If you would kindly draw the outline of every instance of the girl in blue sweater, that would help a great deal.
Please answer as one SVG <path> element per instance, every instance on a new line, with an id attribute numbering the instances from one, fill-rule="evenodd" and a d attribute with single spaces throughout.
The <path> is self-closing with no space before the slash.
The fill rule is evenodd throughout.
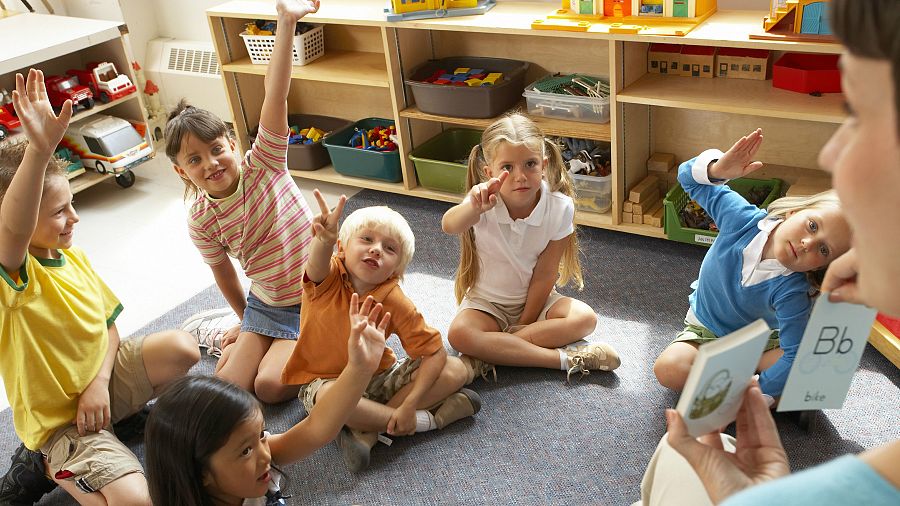
<path id="1" fill-rule="evenodd" d="M 785 197 L 772 202 L 767 211 L 759 209 L 723 183 L 728 180 L 742 177 L 762 167 L 762 162 L 752 161 L 763 140 L 761 128 L 738 140 L 725 154 L 718 150 L 708 150 L 680 165 L 678 179 L 684 189 L 710 216 L 719 227 L 719 234 L 702 262 L 698 279 L 692 286 L 696 290 L 689 296 L 690 308 L 685 318 L 685 328 L 657 359 L 653 370 L 662 386 L 678 391 L 683 388 L 699 346 L 706 342 L 728 334 L 760 318 L 780 332 L 774 333 L 758 366 L 760 387 L 763 393 L 771 397 L 780 396 L 812 308 L 811 297 L 828 264 L 850 249 L 850 229 L 833 190 L 806 197 Z"/>

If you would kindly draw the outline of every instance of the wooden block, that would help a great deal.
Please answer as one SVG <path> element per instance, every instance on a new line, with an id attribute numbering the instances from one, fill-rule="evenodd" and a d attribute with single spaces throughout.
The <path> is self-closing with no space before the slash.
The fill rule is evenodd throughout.
<path id="1" fill-rule="evenodd" d="M 628 224 L 632 223 L 632 217 L 633 217 L 632 213 L 628 212 L 623 212 L 622 215 L 622 223 L 626 223 Z"/>
<path id="2" fill-rule="evenodd" d="M 661 207 L 654 212 L 651 218 L 651 225 L 658 227 L 663 227 L 663 221 L 665 214 L 665 207 Z"/>
<path id="3" fill-rule="evenodd" d="M 643 213 L 643 221 L 646 225 L 652 217 L 654 213 L 658 210 L 662 208 L 663 204 L 662 200 L 657 200 L 650 208 Z"/>
<path id="4" fill-rule="evenodd" d="M 653 172 L 666 173 L 675 167 L 675 155 L 670 153 L 664 153 L 656 152 L 647 160 L 647 169 Z"/>
<path id="5" fill-rule="evenodd" d="M 633 213 L 632 216 L 632 223 L 637 224 L 643 224 L 643 217 L 642 215 L 637 213 Z"/>
<path id="6" fill-rule="evenodd" d="M 632 212 L 636 214 L 643 214 L 650 209 L 661 200 L 660 195 L 658 188 L 654 185 L 650 194 L 646 198 L 642 199 L 641 203 L 633 204 L 632 208 Z"/>
<path id="7" fill-rule="evenodd" d="M 626 201 L 623 205 L 623 211 L 627 213 L 632 213 L 632 209 L 633 203 L 629 201 Z"/>
<path id="8" fill-rule="evenodd" d="M 658 190 L 657 186 L 659 179 L 653 175 L 649 175 L 630 190 L 629 196 L 629 200 L 635 203 L 639 203 L 651 196 L 655 193 L 658 197 Z"/>

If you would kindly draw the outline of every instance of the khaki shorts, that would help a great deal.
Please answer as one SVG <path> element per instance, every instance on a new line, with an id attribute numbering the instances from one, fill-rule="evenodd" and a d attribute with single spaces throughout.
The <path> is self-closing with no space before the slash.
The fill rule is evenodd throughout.
<path id="1" fill-rule="evenodd" d="M 479 297 L 470 297 L 466 296 L 463 300 L 458 309 L 458 313 L 467 309 L 473 309 L 481 311 L 494 317 L 498 324 L 500 331 L 512 333 L 523 327 L 516 324 L 525 307 L 525 303 L 513 305 L 496 304 Z M 557 302 L 566 297 L 558 293 L 554 288 L 548 296 L 547 300 L 536 321 L 546 320 L 549 309 Z"/>
<path id="2" fill-rule="evenodd" d="M 40 449 L 47 458 L 50 477 L 72 480 L 79 489 L 86 493 L 96 492 L 106 485 L 128 474 L 143 471 L 141 464 L 133 453 L 107 428 L 96 433 L 89 433 L 80 437 L 76 425 L 68 425 L 57 430 Z M 146 373 L 141 352 L 143 337 L 122 341 L 116 356 L 109 388 L 111 416 L 113 424 L 139 411 L 146 402 L 152 399 L 154 392 Z"/>
<path id="3" fill-rule="evenodd" d="M 413 373 L 418 369 L 421 363 L 421 359 L 412 360 L 407 357 L 396 362 L 389 368 L 373 377 L 363 394 L 363 397 L 383 404 L 387 403 L 403 387 L 411 382 Z M 308 413 L 311 413 L 319 390 L 325 384 L 336 381 L 336 378 L 317 378 L 311 382 L 301 386 L 298 396 Z"/>
<path id="4" fill-rule="evenodd" d="M 708 329 L 702 326 L 692 324 L 685 321 L 685 326 L 684 330 L 680 332 L 672 342 L 683 342 L 694 343 L 701 345 L 707 342 L 713 341 L 720 338 Z M 773 330 L 769 338 L 764 351 L 768 351 L 780 347 L 779 331 Z"/>

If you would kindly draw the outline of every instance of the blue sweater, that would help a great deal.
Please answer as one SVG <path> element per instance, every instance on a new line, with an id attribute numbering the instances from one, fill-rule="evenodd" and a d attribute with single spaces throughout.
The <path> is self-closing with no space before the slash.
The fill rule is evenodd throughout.
<path id="1" fill-rule="evenodd" d="M 858 505 L 873 506 L 892 506 L 900 504 L 900 491 L 868 465 L 852 455 L 846 455 L 830 462 L 760 485 L 749 488 L 725 500 L 721 506 L 751 506 L 773 504 L 788 504 L 794 506 Z"/>
<path id="2" fill-rule="evenodd" d="M 677 178 L 687 194 L 701 206 L 717 224 L 720 233 L 703 259 L 695 291 L 689 297 L 692 311 L 702 324 L 717 336 L 724 336 L 760 318 L 780 331 L 780 345 L 784 352 L 783 357 L 760 375 L 759 383 L 762 391 L 768 395 L 779 396 L 782 392 L 808 320 L 812 305 L 808 292 L 810 287 L 804 273 L 795 273 L 766 280 L 757 284 L 745 287 L 741 285 L 743 250 L 759 232 L 758 223 L 766 217 L 766 212 L 749 203 L 740 195 L 726 186 L 702 184 L 694 179 L 691 170 L 694 159 L 681 164 Z"/>

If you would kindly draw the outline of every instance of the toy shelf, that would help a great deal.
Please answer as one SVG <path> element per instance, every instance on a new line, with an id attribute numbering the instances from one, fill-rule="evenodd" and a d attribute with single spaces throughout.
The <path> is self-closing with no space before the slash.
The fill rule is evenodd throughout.
<path id="1" fill-rule="evenodd" d="M 536 116 L 525 114 L 539 125 L 543 132 L 547 135 L 564 136 L 609 142 L 611 139 L 610 124 L 581 123 L 559 119 Z M 471 118 L 461 118 L 425 113 L 419 110 L 415 105 L 399 112 L 401 117 L 413 119 L 438 122 L 456 125 L 467 126 L 484 129 L 498 118 L 479 119 Z M 522 111 L 526 109 L 525 104 L 521 103 L 516 109 Z"/>
<path id="2" fill-rule="evenodd" d="M 453 56 L 480 56 L 528 61 L 530 66 L 525 78 L 527 84 L 555 72 L 608 76 L 612 86 L 610 124 L 582 123 L 555 118 L 533 117 L 546 134 L 611 142 L 613 204 L 609 214 L 576 213 L 578 224 L 662 238 L 663 228 L 623 223 L 620 216 L 627 189 L 647 175 L 646 160 L 655 150 L 675 153 L 680 162 L 711 146 L 727 148 L 734 139 L 760 125 L 767 135 L 760 158 L 769 164 L 765 169 L 786 180 L 805 181 L 819 177 L 815 155 L 844 117 L 840 96 L 813 97 L 771 88 L 770 82 L 647 75 L 647 48 L 655 42 L 822 53 L 840 53 L 839 44 L 751 40 L 748 35 L 760 32 L 765 11 L 720 11 L 682 38 L 609 33 L 599 30 L 576 32 L 531 29 L 532 21 L 545 17 L 555 6 L 550 3 L 502 1 L 484 15 L 388 22 L 382 12 L 385 2 L 366 0 L 330 0 L 305 21 L 325 25 L 326 56 L 304 67 L 294 67 L 292 88 L 287 102 L 292 113 L 322 114 L 354 120 L 375 116 L 394 120 L 397 125 L 403 181 L 396 184 L 341 175 L 332 168 L 291 173 L 298 179 L 323 181 L 457 203 L 463 196 L 423 189 L 408 153 L 452 124 L 483 129 L 494 119 L 470 119 L 424 113 L 417 107 L 405 82 L 416 68 L 429 60 Z M 266 65 L 251 65 L 239 34 L 248 20 L 277 18 L 273 4 L 236 0 L 207 10 L 238 137 L 246 150 L 247 131 L 257 125 L 263 96 L 261 84 Z"/>
<path id="3" fill-rule="evenodd" d="M 113 63 L 119 72 L 128 76 L 132 82 L 136 81 L 131 65 L 131 59 L 126 38 L 128 31 L 126 26 L 120 22 L 31 13 L 24 13 L 0 18 L 0 47 L 5 48 L 0 59 L 0 87 L 12 90 L 15 86 L 15 73 L 24 73 L 32 67 L 42 70 L 45 76 L 66 74 L 68 69 L 83 69 L 89 61 L 107 61 Z M 141 93 L 135 92 L 105 104 L 96 96 L 94 105 L 90 110 L 79 109 L 73 115 L 72 122 L 102 113 L 147 123 Z M 114 173 L 99 174 L 91 170 L 81 170 L 68 175 L 72 192 L 77 193 L 108 179 L 115 179 Z M 21 128 L 12 132 L 10 138 L 15 141 L 25 136 Z"/>
<path id="4" fill-rule="evenodd" d="M 388 88 L 389 83 L 384 54 L 355 51 L 327 50 L 324 55 L 309 64 L 302 66 L 293 66 L 291 78 L 315 81 L 339 83 Z M 249 57 L 222 66 L 223 71 L 244 74 L 265 75 L 268 65 L 251 63 Z"/>
<path id="5" fill-rule="evenodd" d="M 843 94 L 831 93 L 816 97 L 772 87 L 771 81 L 762 81 L 739 79 L 682 77 L 648 73 L 616 95 L 619 102 L 770 117 L 831 123 L 842 123 L 846 117 Z"/>

